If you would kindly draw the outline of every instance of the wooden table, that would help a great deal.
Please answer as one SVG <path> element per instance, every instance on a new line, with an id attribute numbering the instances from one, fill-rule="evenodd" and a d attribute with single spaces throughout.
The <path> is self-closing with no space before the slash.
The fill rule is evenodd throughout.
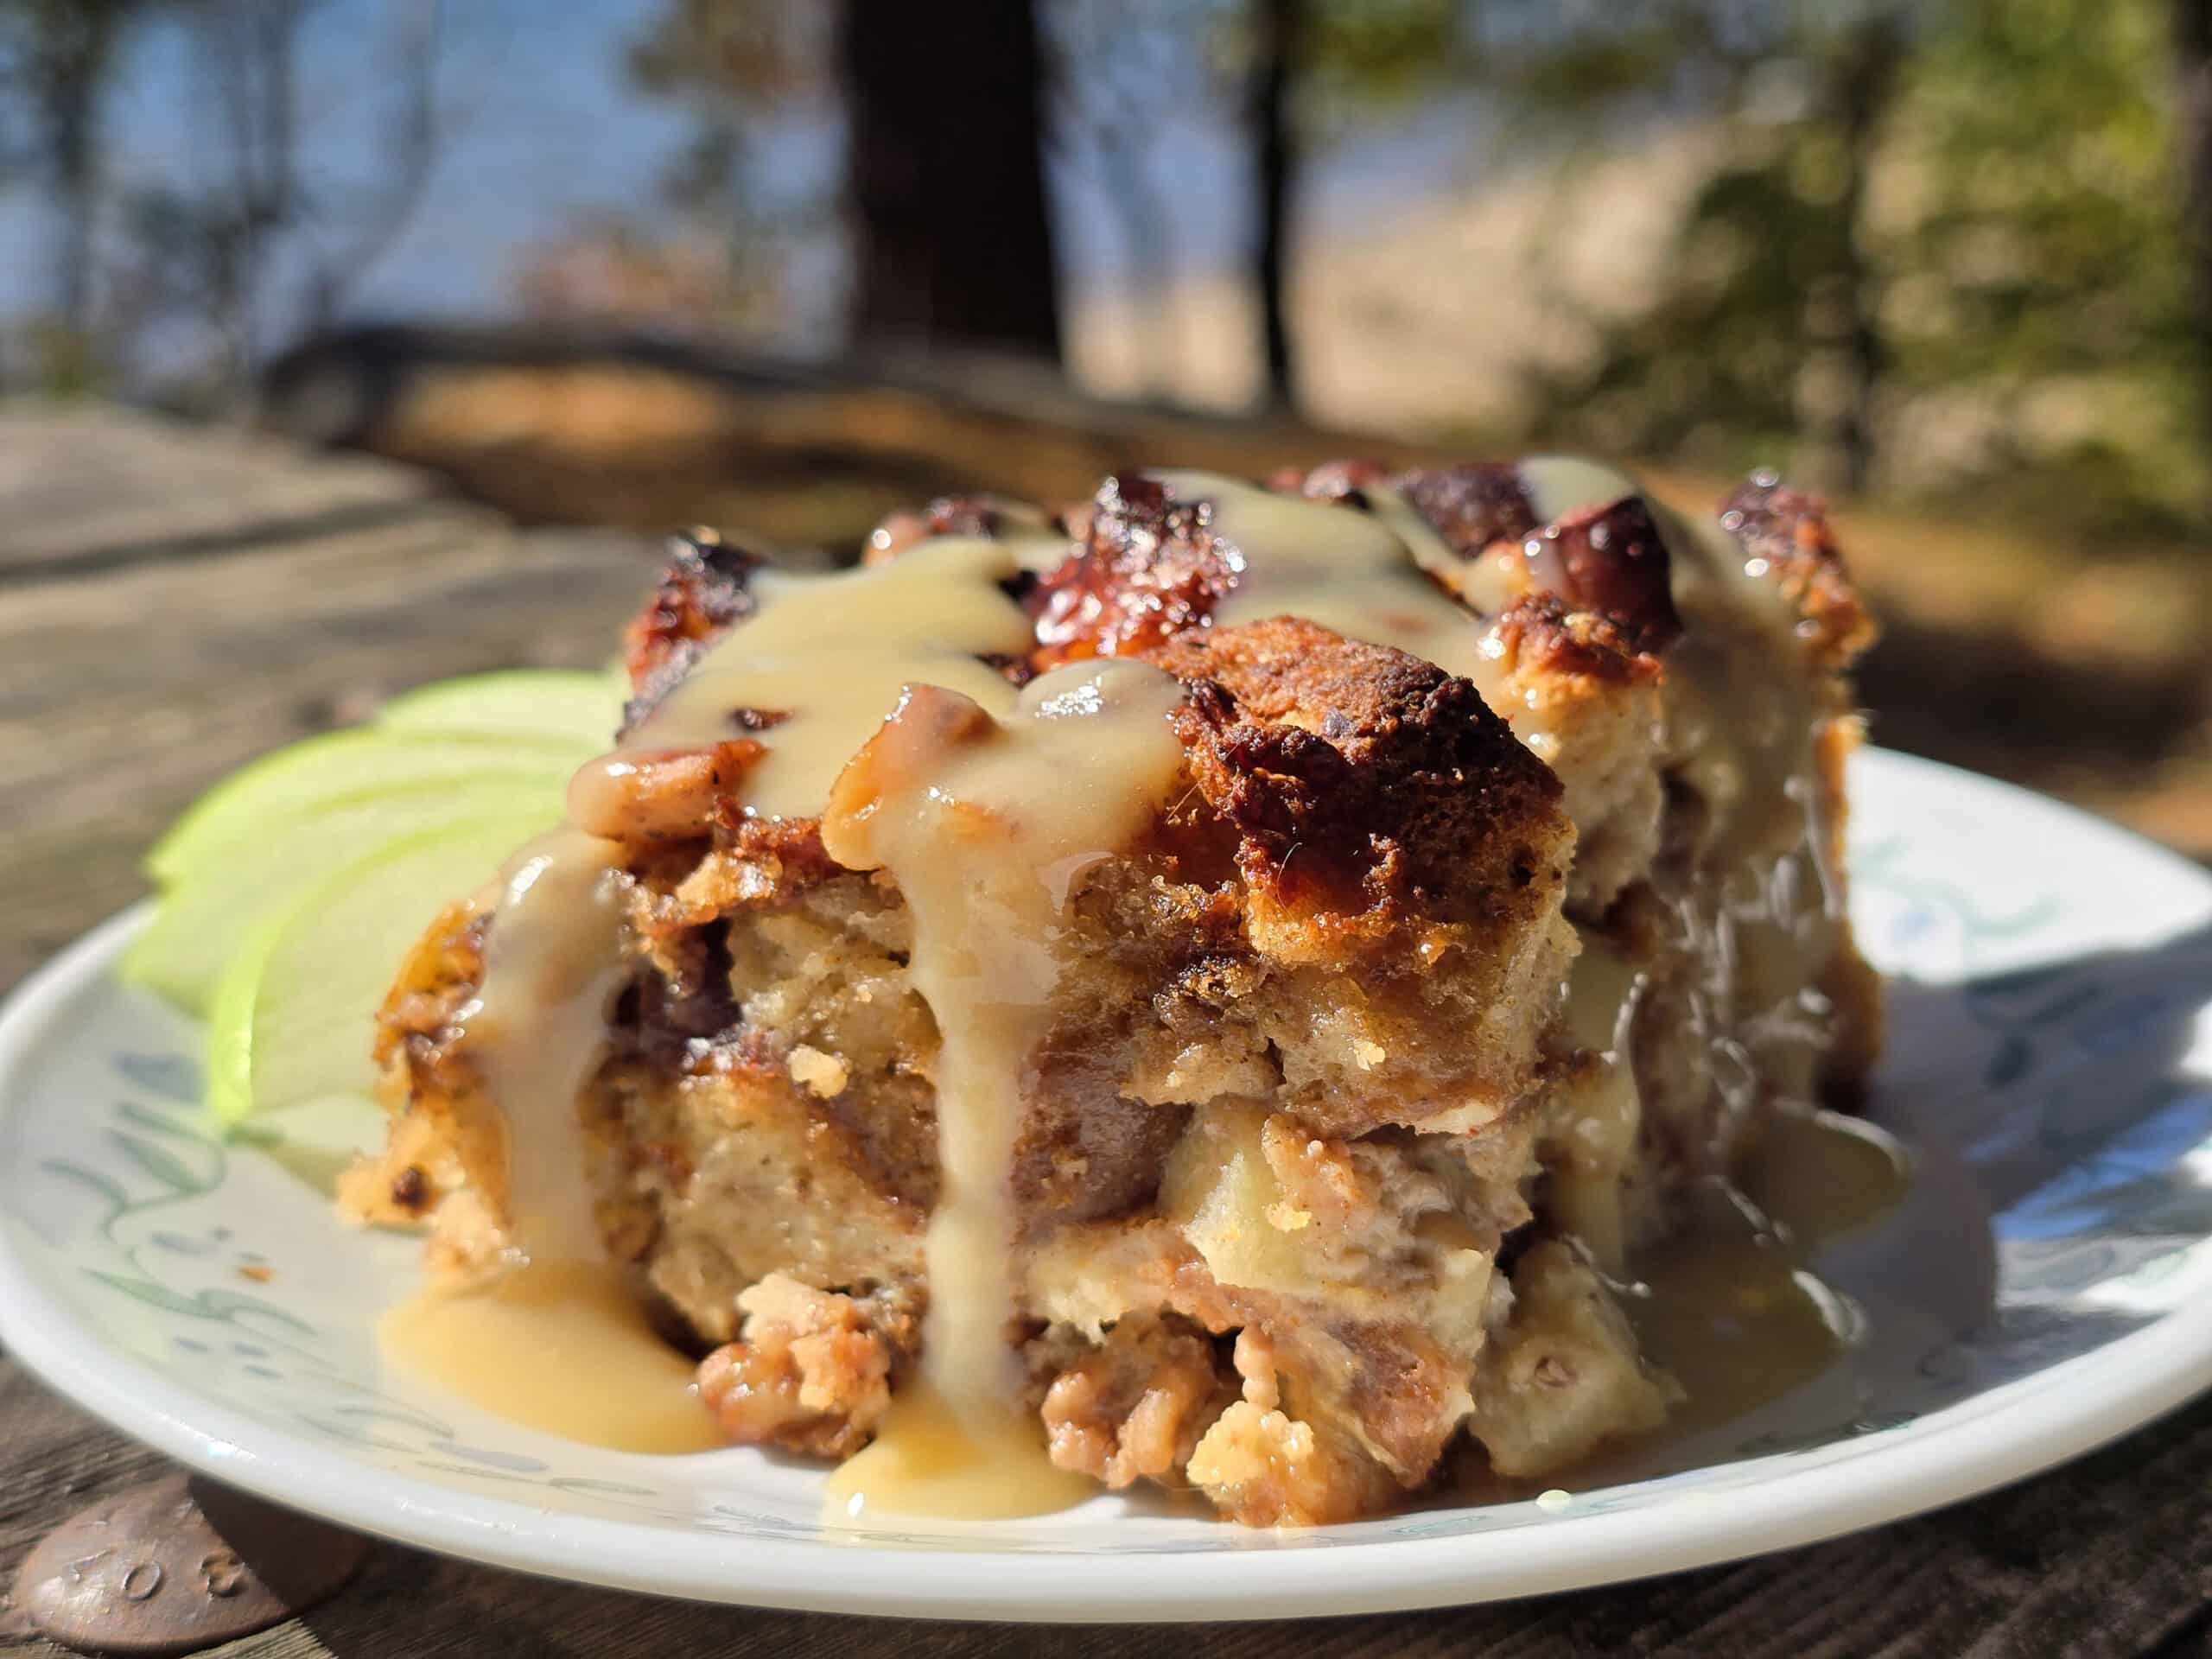
<path id="1" fill-rule="evenodd" d="M 449 499 L 412 471 L 102 410 L 0 406 L 0 988 L 142 889 L 134 862 L 148 840 L 197 788 L 264 747 L 365 713 L 385 694 L 420 680 L 515 663 L 585 665 L 601 661 L 656 557 L 649 542 L 619 534 L 515 531 L 495 514 Z M 1482 1651 L 1522 1659 L 1568 1655 L 2174 1655 L 2212 1653 L 2212 1402 L 2203 1402 L 2065 1470 L 1931 1516 L 1782 1555 L 1618 1588 L 1462 1611 L 1281 1625 L 1066 1629 L 912 1624 L 696 1607 L 533 1580 L 386 1545 L 346 1591 L 304 1618 L 219 1650 L 243 1656 L 634 1656 L 874 1651 L 963 1656 L 1019 1652 L 1374 1655 Z M 0 1572 L 65 1514 L 160 1471 L 162 1462 L 53 1396 L 0 1354 Z M 0 1659 L 53 1652 L 0 1610 Z"/>

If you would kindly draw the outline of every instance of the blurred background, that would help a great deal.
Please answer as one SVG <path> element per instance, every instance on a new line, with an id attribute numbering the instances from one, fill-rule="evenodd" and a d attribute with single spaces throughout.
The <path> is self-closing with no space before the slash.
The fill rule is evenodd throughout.
<path id="1" fill-rule="evenodd" d="M 1254 473 L 1334 453 L 1406 457 L 1571 447 L 1624 456 L 1676 499 L 1700 505 L 1757 464 L 1828 492 L 1888 631 L 1865 675 L 1878 740 L 2051 789 L 2212 858 L 2212 2 L 2189 0 L 0 0 L 0 395 L 20 456 L 29 428 L 121 406 L 404 462 L 523 526 L 730 524 L 817 559 L 846 558 L 886 508 L 957 487 L 1065 497 L 1121 465 L 1174 460 Z M 0 541 L 29 533 L 22 488 L 1 499 Z"/>

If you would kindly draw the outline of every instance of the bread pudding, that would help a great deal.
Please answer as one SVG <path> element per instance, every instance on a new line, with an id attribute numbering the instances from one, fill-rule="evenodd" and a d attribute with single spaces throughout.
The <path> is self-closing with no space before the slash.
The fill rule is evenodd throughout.
<path id="1" fill-rule="evenodd" d="M 567 824 L 434 922 L 397 973 L 377 1039 L 392 1114 L 389 1146 L 348 1179 L 345 1202 L 367 1219 L 427 1221 L 432 1273 L 465 1280 L 575 1258 L 611 1263 L 700 1359 L 696 1388 L 728 1439 L 836 1460 L 944 1427 L 981 1461 L 1040 1460 L 1116 1490 L 1142 1482 L 1193 1491 L 1244 1524 L 1332 1522 L 1403 1503 L 1464 1439 L 1502 1477 L 1545 1478 L 1665 1422 L 1681 1389 L 1640 1348 L 1623 1306 L 1638 1258 L 1787 1107 L 1853 1089 L 1876 1047 L 1878 990 L 1844 920 L 1842 760 L 1859 736 L 1848 669 L 1871 635 L 1817 501 L 1758 474 L 1706 518 L 1679 515 L 1608 467 L 1541 457 L 1401 472 L 1344 462 L 1255 485 L 1189 472 L 1130 473 L 1058 512 L 989 499 L 947 499 L 883 524 L 857 570 L 802 579 L 704 531 L 684 538 L 627 637 L 633 696 L 615 748 L 575 779 Z"/>

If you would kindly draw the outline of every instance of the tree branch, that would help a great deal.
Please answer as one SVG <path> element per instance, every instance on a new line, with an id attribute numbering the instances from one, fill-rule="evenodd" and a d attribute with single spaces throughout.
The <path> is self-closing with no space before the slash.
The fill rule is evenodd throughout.
<path id="1" fill-rule="evenodd" d="M 404 92 L 400 108 L 387 129 L 384 160 L 385 176 L 375 200 L 353 235 L 336 248 L 321 250 L 315 262 L 304 333 L 317 333 L 331 325 L 353 287 L 403 232 L 417 210 L 435 168 L 442 135 L 436 92 L 436 72 L 443 24 L 442 0 L 415 0 L 394 45 L 393 60 Z"/>

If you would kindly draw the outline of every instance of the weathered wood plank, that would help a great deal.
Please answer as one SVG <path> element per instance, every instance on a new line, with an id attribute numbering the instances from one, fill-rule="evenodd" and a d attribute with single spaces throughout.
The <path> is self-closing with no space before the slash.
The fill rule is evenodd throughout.
<path id="1" fill-rule="evenodd" d="M 145 566 L 16 589 L 0 599 L 0 987 L 10 983 L 69 938 L 137 895 L 137 859 L 161 829 L 200 789 L 261 753 L 309 733 L 363 717 L 390 693 L 429 678 L 517 664 L 591 666 L 615 652 L 620 626 L 656 568 L 657 545 L 644 537 L 581 532 L 512 533 L 486 515 L 469 514 L 254 550 L 213 561 Z"/>
<path id="2" fill-rule="evenodd" d="M 247 536 L 268 537 L 274 526 L 377 522 L 442 509 L 437 481 L 421 471 L 359 455 L 313 455 L 295 445 L 245 430 L 188 426 L 100 404 L 0 404 L 0 582 L 182 550 L 211 550 Z"/>

